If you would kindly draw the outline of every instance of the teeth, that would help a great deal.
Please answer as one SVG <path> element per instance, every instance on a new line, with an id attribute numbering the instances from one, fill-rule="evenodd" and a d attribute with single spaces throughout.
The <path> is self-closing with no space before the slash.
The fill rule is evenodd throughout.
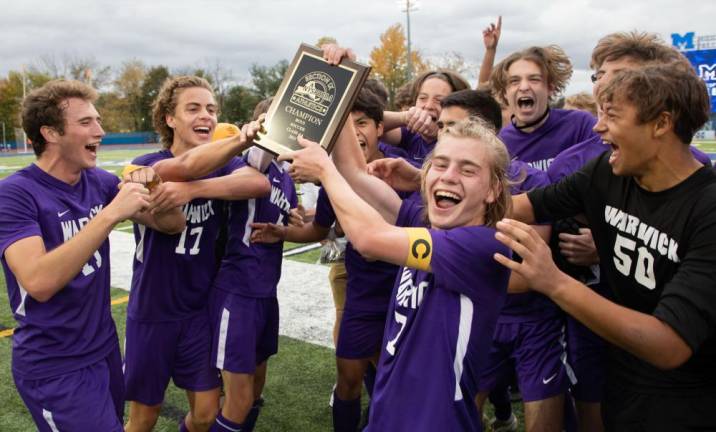
<path id="1" fill-rule="evenodd" d="M 198 127 L 194 129 L 194 131 L 199 132 L 209 132 L 209 128 L 207 127 Z"/>
<path id="2" fill-rule="evenodd" d="M 437 191 L 434 195 L 438 198 L 446 198 L 453 199 L 459 201 L 461 200 L 459 196 L 456 194 L 450 192 L 444 191 Z"/>

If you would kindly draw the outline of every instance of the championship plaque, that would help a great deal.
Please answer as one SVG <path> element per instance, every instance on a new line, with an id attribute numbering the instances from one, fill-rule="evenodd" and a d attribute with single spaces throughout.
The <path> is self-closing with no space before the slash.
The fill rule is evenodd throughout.
<path id="1" fill-rule="evenodd" d="M 370 67 L 349 60 L 344 58 L 339 65 L 330 65 L 323 59 L 322 51 L 315 47 L 305 44 L 301 44 L 271 104 L 262 130 L 254 141 L 256 145 L 275 155 L 287 153 L 301 148 L 297 142 L 297 136 L 302 135 L 307 139 L 318 143 L 330 152 L 349 114 L 358 92 L 367 78 Z"/>

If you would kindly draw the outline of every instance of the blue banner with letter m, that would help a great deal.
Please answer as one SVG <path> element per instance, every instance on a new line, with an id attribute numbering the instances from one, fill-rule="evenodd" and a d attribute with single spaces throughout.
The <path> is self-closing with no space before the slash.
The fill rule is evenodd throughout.
<path id="1" fill-rule="evenodd" d="M 705 82 L 710 96 L 711 104 L 711 111 L 716 113 L 716 49 L 705 50 L 685 51 L 683 53 L 689 60 L 698 74 Z"/>

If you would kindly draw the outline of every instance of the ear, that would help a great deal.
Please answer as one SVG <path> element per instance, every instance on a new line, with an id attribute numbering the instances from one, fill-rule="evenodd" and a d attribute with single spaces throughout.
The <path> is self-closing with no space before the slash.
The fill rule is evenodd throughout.
<path id="1" fill-rule="evenodd" d="M 175 128 L 175 120 L 174 116 L 170 114 L 166 114 L 165 117 L 165 121 L 168 126 L 173 129 Z"/>
<path id="2" fill-rule="evenodd" d="M 48 143 L 57 142 L 60 135 L 58 131 L 54 128 L 50 126 L 42 126 L 40 130 L 41 134 L 46 142 Z"/>
<path id="3" fill-rule="evenodd" d="M 381 120 L 381 122 L 378 122 L 376 126 L 377 126 L 377 132 L 378 138 L 382 137 L 382 136 L 384 132 L 384 124 Z"/>
<path id="4" fill-rule="evenodd" d="M 497 199 L 500 195 L 500 191 L 499 189 L 500 183 L 498 182 L 492 182 L 491 186 L 490 187 L 486 198 L 485 201 L 487 204 L 493 204 Z"/>
<path id="5" fill-rule="evenodd" d="M 669 133 L 674 131 L 673 115 L 669 112 L 661 112 L 654 121 L 653 128 L 653 136 L 656 138 L 660 138 Z"/>

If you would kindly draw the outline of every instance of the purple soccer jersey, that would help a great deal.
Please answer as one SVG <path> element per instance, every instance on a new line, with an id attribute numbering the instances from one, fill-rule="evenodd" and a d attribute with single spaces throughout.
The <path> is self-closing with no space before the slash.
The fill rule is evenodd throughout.
<path id="1" fill-rule="evenodd" d="M 346 246 L 345 261 L 347 276 L 346 298 L 344 308 L 346 310 L 369 312 L 385 312 L 390 301 L 391 293 L 399 267 L 395 265 L 381 261 L 369 261 L 362 257 L 352 246 L 349 241 Z M 324 227 L 330 227 L 337 220 L 325 189 L 320 189 L 316 207 L 315 222 Z"/>
<path id="2" fill-rule="evenodd" d="M 294 184 L 284 167 L 272 160 L 264 172 L 271 185 L 270 195 L 266 197 L 232 202 L 229 206 L 229 231 L 226 252 L 214 283 L 215 287 L 227 292 L 250 297 L 276 297 L 276 290 L 281 274 L 283 242 L 268 244 L 250 243 L 251 232 L 250 223 L 261 222 L 288 225 L 289 210 L 296 207 L 298 200 Z"/>
<path id="3" fill-rule="evenodd" d="M 547 173 L 532 166 L 524 162 L 516 160 L 512 160 L 508 168 L 508 178 L 515 183 L 511 185 L 510 190 L 511 194 L 514 195 L 527 192 L 549 184 L 549 178 Z"/>
<path id="4" fill-rule="evenodd" d="M 142 225 L 134 224 L 134 234 L 137 247 L 134 258 L 131 291 L 127 315 L 135 321 L 150 322 L 174 321 L 190 318 L 196 314 L 206 312 L 209 290 L 216 271 L 215 242 L 220 226 L 224 221 L 222 215 L 223 202 L 219 200 L 197 198 L 183 206 L 183 211 L 186 217 L 186 227 L 182 233 L 174 235 L 165 234 Z M 134 164 L 150 166 L 160 161 L 175 157 L 168 149 L 140 156 L 133 161 Z M 240 158 L 234 158 L 225 166 L 209 174 L 206 178 L 220 177 L 229 174 L 246 165 Z"/>
<path id="5" fill-rule="evenodd" d="M 528 133 L 520 131 L 511 123 L 506 126 L 499 132 L 499 136 L 507 147 L 512 158 L 528 163 L 532 166 L 546 172 L 552 161 L 559 153 L 572 146 L 596 135 L 592 130 L 597 120 L 590 114 L 582 111 L 570 110 L 552 109 L 545 123 L 533 132 Z"/>
<path id="6" fill-rule="evenodd" d="M 7 248 L 17 241 L 32 236 L 42 237 L 46 250 L 55 249 L 74 236 L 113 199 L 117 192 L 119 178 L 101 169 L 87 169 L 82 172 L 78 183 L 70 185 L 55 178 L 33 164 L 0 181 L 0 247 L 11 309 L 18 324 L 13 337 L 13 373 L 20 378 L 40 379 L 59 375 L 85 367 L 107 357 L 118 345 L 116 330 L 110 312 L 110 298 L 109 243 L 106 239 L 75 278 L 49 300 L 41 303 L 33 299 L 19 284 L 7 265 L 4 254 Z"/>
<path id="7" fill-rule="evenodd" d="M 493 253 L 498 252 L 509 256 L 509 251 L 494 238 L 495 231 L 482 225 L 444 230 L 430 230 L 432 245 L 431 273 L 403 267 L 395 284 L 388 313 L 383 344 L 372 401 L 368 431 L 402 430 L 423 431 L 448 430 L 481 430 L 481 421 L 474 402 L 477 383 L 490 347 L 498 314 L 506 295 L 509 271 L 494 262 Z M 398 224 L 404 226 L 423 226 L 422 208 L 413 201 L 404 201 L 397 220 Z"/>
<path id="8" fill-rule="evenodd" d="M 406 127 L 401 127 L 401 140 L 398 146 L 407 153 L 407 161 L 418 168 L 422 166 L 425 158 L 435 147 L 436 141 L 428 142 L 419 134 L 414 132 L 409 131 Z"/>
<path id="9" fill-rule="evenodd" d="M 407 160 L 409 160 L 408 152 L 400 147 L 392 146 L 382 141 L 378 141 L 378 147 L 379 151 L 383 154 L 385 158 L 401 158 Z"/>

